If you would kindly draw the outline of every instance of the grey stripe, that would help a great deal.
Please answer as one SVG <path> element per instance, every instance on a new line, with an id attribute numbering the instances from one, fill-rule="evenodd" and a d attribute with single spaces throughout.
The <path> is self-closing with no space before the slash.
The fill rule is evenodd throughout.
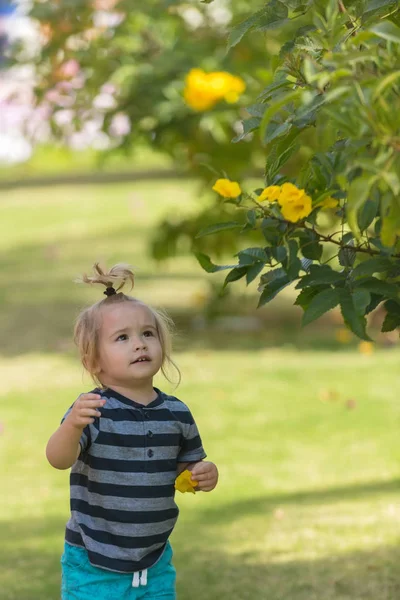
<path id="1" fill-rule="evenodd" d="M 135 561 L 140 561 L 154 550 L 161 548 L 164 544 L 155 544 L 143 549 L 137 548 L 139 549 L 120 548 L 110 544 L 106 544 L 95 541 L 81 532 L 83 538 L 87 549 L 100 554 L 104 556 L 121 560 Z"/>
<path id="2" fill-rule="evenodd" d="M 155 434 L 160 434 L 181 433 L 184 425 L 178 421 L 174 421 L 170 422 L 166 421 L 151 421 L 149 420 L 145 422 L 127 421 L 115 421 L 102 417 L 101 418 L 101 431 L 115 433 L 133 435 L 142 435 L 150 429 Z"/>
<path id="3" fill-rule="evenodd" d="M 80 533 L 78 522 L 88 526 L 93 529 L 101 531 L 109 531 L 114 535 L 119 535 L 133 537 L 137 538 L 141 537 L 146 538 L 150 535 L 155 535 L 170 531 L 175 525 L 176 519 L 169 519 L 159 523 L 149 524 L 127 524 L 110 521 L 101 518 L 88 516 L 88 515 L 72 511 L 72 517 L 68 525 L 69 529 L 73 530 Z"/>
<path id="4" fill-rule="evenodd" d="M 151 446 L 151 438 L 147 447 L 136 448 L 120 446 L 115 446 L 103 445 L 99 443 L 92 445 L 90 455 L 101 458 L 120 460 L 136 460 L 149 462 L 156 460 L 175 459 L 177 454 L 176 446 Z M 149 447 L 153 450 L 154 454 L 151 460 L 149 461 L 147 454 Z"/>
<path id="5" fill-rule="evenodd" d="M 70 488 L 71 492 L 71 499 L 82 500 L 88 501 L 90 497 L 90 505 L 97 506 L 111 510 L 130 511 L 153 511 L 168 510 L 176 507 L 175 501 L 172 497 L 162 498 L 148 498 L 144 499 L 136 498 L 125 498 L 114 496 L 109 497 L 94 493 L 88 493 L 85 487 L 72 485 Z"/>
<path id="6" fill-rule="evenodd" d="M 176 477 L 176 472 L 174 471 L 155 473 L 124 473 L 113 471 L 106 471 L 89 468 L 89 466 L 81 461 L 78 461 L 81 468 L 74 468 L 75 473 L 80 473 L 89 477 L 89 479 L 95 482 L 130 486 L 143 485 L 155 486 L 160 485 L 167 485 L 173 483 Z"/>

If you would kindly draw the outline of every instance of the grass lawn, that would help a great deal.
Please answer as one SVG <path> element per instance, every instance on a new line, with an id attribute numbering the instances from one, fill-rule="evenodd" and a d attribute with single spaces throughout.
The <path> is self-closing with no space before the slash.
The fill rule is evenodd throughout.
<path id="1" fill-rule="evenodd" d="M 354 343 L 341 350 L 335 343 L 301 344 L 311 333 L 299 333 L 295 320 L 290 321 L 292 330 L 281 339 L 268 325 L 283 313 L 276 304 L 265 313 L 265 329 L 255 335 L 228 333 L 219 344 L 195 327 L 183 332 L 176 358 L 184 378 L 176 393 L 191 406 L 199 425 L 209 458 L 219 465 L 221 476 L 219 488 L 210 494 L 179 495 L 180 519 L 172 537 L 180 600 L 399 600 L 400 520 L 399 369 L 399 349 L 379 349 L 371 355 L 359 354 Z M 138 296 L 185 317 L 184 324 L 199 312 L 198 297 L 207 290 L 207 279 L 191 256 L 183 255 L 159 267 L 146 254 L 146 241 L 156 220 L 167 211 L 194 210 L 193 183 L 171 181 L 161 186 L 149 184 L 57 189 L 13 192 L 1 199 L 0 274 L 0 374 L 3 382 L 0 394 L 0 479 L 1 501 L 0 526 L 0 600 L 55 600 L 59 599 L 60 557 L 68 511 L 68 473 L 51 469 L 44 456 L 45 444 L 72 400 L 90 385 L 77 362 L 70 342 L 72 321 L 79 307 L 98 298 L 98 292 L 71 284 L 71 280 L 95 260 L 126 260 L 138 266 Z M 159 379 L 156 383 L 170 393 L 172 387 Z"/>

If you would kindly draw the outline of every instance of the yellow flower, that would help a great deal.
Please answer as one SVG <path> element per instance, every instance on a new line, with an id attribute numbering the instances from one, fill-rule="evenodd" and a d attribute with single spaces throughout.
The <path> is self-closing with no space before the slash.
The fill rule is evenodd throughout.
<path id="1" fill-rule="evenodd" d="M 302 197 L 306 193 L 302 188 L 301 190 L 291 183 L 284 183 L 281 187 L 281 192 L 280 196 L 278 200 L 279 204 L 282 206 L 287 203 L 296 201 Z"/>
<path id="2" fill-rule="evenodd" d="M 350 342 L 352 338 L 350 331 L 347 328 L 343 327 L 339 329 L 338 329 L 335 334 L 336 339 L 339 343 L 346 344 Z"/>
<path id="3" fill-rule="evenodd" d="M 290 183 L 284 183 L 281 187 L 281 192 L 278 199 L 278 203 L 280 204 L 283 217 L 290 222 L 295 222 L 309 215 L 312 210 L 312 202 L 311 197 L 306 194 L 304 189 L 300 189 Z"/>
<path id="4" fill-rule="evenodd" d="M 245 90 L 246 86 L 244 82 L 240 77 L 229 75 L 228 83 L 229 83 L 228 89 L 225 93 L 224 98 L 226 102 L 231 103 L 236 103 L 240 96 Z"/>
<path id="5" fill-rule="evenodd" d="M 361 341 L 358 346 L 358 348 L 359 352 L 365 355 L 371 355 L 374 351 L 374 346 L 372 342 L 365 341 Z"/>
<path id="6" fill-rule="evenodd" d="M 279 186 L 273 185 L 265 188 L 260 195 L 258 199 L 260 202 L 266 200 L 272 202 L 278 200 L 281 192 L 281 187 Z"/>
<path id="7" fill-rule="evenodd" d="M 319 203 L 318 202 L 318 206 L 321 206 L 323 210 L 327 209 L 330 209 L 335 208 L 338 206 L 339 202 L 339 200 L 331 197 L 328 197 Z"/>
<path id="8" fill-rule="evenodd" d="M 185 470 L 176 478 L 175 485 L 175 489 L 182 493 L 189 492 L 195 494 L 195 488 L 198 484 L 198 482 L 191 479 L 191 473 L 189 470 Z"/>
<path id="9" fill-rule="evenodd" d="M 222 196 L 226 198 L 237 198 L 242 192 L 240 186 L 237 182 L 231 181 L 228 179 L 218 179 L 212 189 Z"/>
<path id="10" fill-rule="evenodd" d="M 221 100 L 225 99 L 229 103 L 236 102 L 245 88 L 245 82 L 240 78 L 223 71 L 218 71 L 207 73 L 200 69 L 192 69 L 188 74 L 185 81 L 184 98 L 187 104 L 195 110 L 200 111 L 208 110 Z"/>

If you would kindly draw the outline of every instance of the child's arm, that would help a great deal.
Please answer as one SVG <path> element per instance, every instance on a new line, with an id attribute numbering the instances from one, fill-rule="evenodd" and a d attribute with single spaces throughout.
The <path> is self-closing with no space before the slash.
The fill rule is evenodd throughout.
<path id="1" fill-rule="evenodd" d="M 70 412 L 65 420 L 51 437 L 46 448 L 46 455 L 49 462 L 52 466 L 58 469 L 68 469 L 75 463 L 80 453 L 80 447 L 79 443 L 83 430 L 88 424 L 93 423 L 95 417 L 100 417 L 101 415 L 97 408 L 105 404 L 105 400 L 98 394 L 81 394 L 75 402 Z"/>

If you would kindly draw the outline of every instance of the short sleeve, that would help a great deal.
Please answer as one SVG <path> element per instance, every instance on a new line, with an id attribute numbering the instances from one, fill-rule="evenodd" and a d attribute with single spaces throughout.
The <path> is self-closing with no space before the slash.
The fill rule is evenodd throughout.
<path id="1" fill-rule="evenodd" d="M 196 424 L 190 412 L 190 423 L 185 423 L 184 431 L 182 437 L 181 448 L 177 458 L 177 462 L 196 462 L 203 459 L 207 456 L 204 450 L 199 432 Z"/>
<path id="2" fill-rule="evenodd" d="M 99 418 L 96 418 L 94 423 L 86 425 L 82 432 L 81 438 L 80 438 L 79 442 L 81 449 L 81 453 L 83 453 L 89 449 L 90 445 L 94 442 L 98 435 L 99 431 Z M 74 405 L 71 406 L 62 418 L 61 423 L 62 424 L 70 413 Z"/>

